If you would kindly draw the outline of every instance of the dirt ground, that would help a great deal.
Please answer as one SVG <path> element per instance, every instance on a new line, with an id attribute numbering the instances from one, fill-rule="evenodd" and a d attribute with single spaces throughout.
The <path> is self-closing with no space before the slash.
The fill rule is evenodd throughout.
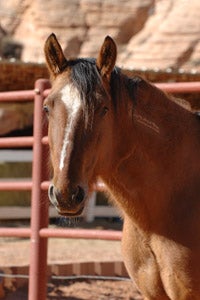
<path id="1" fill-rule="evenodd" d="M 63 299 L 77 300 L 142 300 L 141 296 L 134 286 L 131 281 L 95 280 L 88 279 L 82 280 L 60 280 L 50 279 L 47 285 L 47 300 L 65 300 Z M 90 240 L 58 239 L 49 239 L 48 254 L 48 264 L 63 264 L 71 262 L 84 262 L 99 261 L 103 262 L 118 261 L 122 261 L 120 242 L 116 241 Z M 0 268 L 12 266 L 28 266 L 29 262 L 29 239 L 9 238 L 0 238 Z M 12 291 L 8 289 L 5 291 L 5 300 L 28 300 L 28 290 L 27 285 Z M 111 222 L 99 221 L 92 224 L 87 224 L 81 223 L 78 227 L 86 228 L 90 227 L 104 229 L 121 229 L 121 224 L 118 222 Z M 18 224 L 14 224 L 17 226 L 22 226 Z"/>
<path id="2" fill-rule="evenodd" d="M 93 281 L 91 280 L 83 281 L 77 280 L 65 282 L 67 281 L 52 282 L 48 284 L 47 289 L 48 289 L 47 296 L 46 300 L 141 300 L 143 299 L 137 291 L 133 286 L 131 282 L 125 281 L 111 281 L 107 280 L 105 281 L 97 280 Z M 4 300 L 27 300 L 27 287 L 23 287 L 12 293 L 8 292 Z"/>

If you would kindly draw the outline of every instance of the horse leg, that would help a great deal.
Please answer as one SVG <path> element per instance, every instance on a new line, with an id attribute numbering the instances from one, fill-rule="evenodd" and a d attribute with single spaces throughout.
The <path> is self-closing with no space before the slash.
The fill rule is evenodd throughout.
<path id="1" fill-rule="evenodd" d="M 159 266 L 162 271 L 162 281 L 166 292 L 170 299 L 175 300 L 196 300 L 200 299 L 200 277 L 199 262 L 199 249 L 191 251 L 191 249 L 186 247 L 180 243 L 178 243 L 163 236 L 155 235 L 151 237 L 151 247 L 156 254 Z"/>
<path id="2" fill-rule="evenodd" d="M 165 291 L 162 283 L 158 266 L 155 257 L 148 244 L 147 239 L 141 230 L 136 227 L 131 220 L 125 217 L 124 224 L 122 240 L 122 252 L 124 259 L 125 265 L 130 276 L 136 284 L 138 288 L 145 300 L 170 300 Z"/>

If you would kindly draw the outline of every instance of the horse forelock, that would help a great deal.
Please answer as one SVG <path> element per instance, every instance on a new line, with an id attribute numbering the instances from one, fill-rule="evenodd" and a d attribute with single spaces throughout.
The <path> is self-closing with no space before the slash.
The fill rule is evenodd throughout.
<path id="1" fill-rule="evenodd" d="M 71 61 L 71 78 L 72 82 L 78 90 L 81 96 L 85 110 L 90 118 L 90 114 L 93 113 L 95 107 L 98 103 L 99 99 L 98 98 L 98 92 L 108 96 L 108 91 L 106 91 L 103 81 L 99 72 L 96 65 L 96 60 L 92 58 L 83 59 L 78 59 L 74 61 Z M 117 107 L 118 103 L 123 97 L 123 91 L 124 87 L 128 89 L 128 91 L 132 97 L 134 93 L 133 89 L 133 85 L 129 84 L 125 82 L 120 68 L 116 67 L 115 66 L 111 74 L 110 85 L 110 92 L 111 100 L 113 103 L 114 107 Z"/>
<path id="2" fill-rule="evenodd" d="M 97 88 L 101 88 L 101 83 L 100 76 L 97 69 L 95 61 L 95 59 L 91 59 L 87 58 L 89 59 L 78 59 L 70 62 L 71 68 L 71 79 L 72 83 L 76 88 L 80 94 L 80 98 L 82 102 L 84 115 L 85 119 L 85 125 L 86 127 L 92 122 L 95 108 L 96 104 L 97 104 L 98 98 L 96 94 Z"/>
<path id="3" fill-rule="evenodd" d="M 69 66 L 71 69 L 71 79 L 72 83 L 77 89 L 79 91 L 81 100 L 83 105 L 86 125 L 86 127 L 93 118 L 95 108 L 99 101 L 98 94 L 99 92 L 105 95 L 109 93 L 105 90 L 101 76 L 97 68 L 96 64 L 96 60 L 93 58 L 82 58 L 70 61 L 69 62 Z M 117 109 L 120 103 L 124 101 L 125 95 L 127 95 L 132 102 L 135 107 L 137 96 L 137 89 L 139 85 L 143 80 L 142 78 L 138 77 L 131 78 L 123 74 L 122 70 L 115 66 L 111 74 L 110 83 L 110 97 L 113 104 L 113 107 Z"/>

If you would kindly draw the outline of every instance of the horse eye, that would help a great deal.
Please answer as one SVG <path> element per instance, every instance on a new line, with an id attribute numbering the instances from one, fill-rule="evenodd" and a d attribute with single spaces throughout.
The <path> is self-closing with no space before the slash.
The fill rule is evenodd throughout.
<path id="1" fill-rule="evenodd" d="M 103 115 L 105 115 L 109 110 L 109 108 L 108 107 L 104 107 L 103 110 Z"/>
<path id="2" fill-rule="evenodd" d="M 44 112 L 48 114 L 49 112 L 49 107 L 46 105 L 44 105 L 43 108 Z"/>

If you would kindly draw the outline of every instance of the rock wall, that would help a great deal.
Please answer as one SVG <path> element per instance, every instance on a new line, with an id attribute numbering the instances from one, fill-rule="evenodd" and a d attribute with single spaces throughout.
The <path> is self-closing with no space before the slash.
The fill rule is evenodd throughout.
<path id="1" fill-rule="evenodd" d="M 0 2 L 0 56 L 21 58 L 25 62 L 44 62 L 43 46 L 46 39 L 51 32 L 55 32 L 62 46 L 67 57 L 76 56 L 88 57 L 97 55 L 102 42 L 106 35 L 111 35 L 118 44 L 118 65 L 130 70 L 132 74 L 137 72 L 152 81 L 169 81 L 199 80 L 200 64 L 200 0 L 174 0 L 33 0 L 7 0 Z M 32 89 L 37 78 L 49 76 L 44 65 L 31 63 L 21 64 L 20 62 L 10 63 L 0 61 L 0 91 L 9 90 Z M 0 134 L 6 134 L 13 130 L 31 126 L 33 117 L 32 104 L 0 105 Z M 197 107 L 197 101 L 198 93 L 193 101 L 193 107 Z"/>
<path id="2" fill-rule="evenodd" d="M 200 70 L 200 0 L 195 0 L 189 1 L 185 0 L 173 1 L 156 1 L 155 10 L 148 19 L 145 25 L 145 28 L 130 40 L 124 52 L 119 59 L 125 67 L 131 66 L 138 67 L 144 66 L 148 68 L 153 67 L 165 69 L 170 67 L 174 69 L 183 68 L 189 70 Z"/>
<path id="3" fill-rule="evenodd" d="M 0 15 L 2 28 L 15 40 L 23 46 L 22 55 L 24 61 L 44 62 L 43 49 L 44 41 L 52 31 L 56 33 L 64 49 L 67 56 L 96 56 L 101 43 L 104 37 L 109 34 L 115 39 L 118 45 L 118 64 L 127 68 L 141 68 L 141 67 L 166 69 L 167 68 L 184 68 L 188 70 L 200 70 L 200 0 L 194 0 L 190 1 L 186 0 L 122 0 L 115 1 L 111 0 L 12 0 L 0 1 Z"/>
<path id="4" fill-rule="evenodd" d="M 43 50 L 43 42 L 52 31 L 56 33 L 65 51 L 66 55 L 71 56 L 95 56 L 105 35 L 109 34 L 115 39 L 119 46 L 127 43 L 130 38 L 142 28 L 148 17 L 149 12 L 155 0 L 148 0 L 142 1 L 142 6 L 140 0 L 117 1 L 93 0 L 47 0 L 40 0 L 32 1 L 28 0 L 22 1 L 16 1 L 8 0 L 13 9 L 19 15 L 19 20 L 14 27 L 13 23 L 9 21 L 9 17 L 2 18 L 2 22 L 6 28 L 13 32 L 13 37 L 19 41 L 24 45 L 24 50 L 22 56 L 23 60 L 32 61 L 44 61 Z"/>
<path id="5" fill-rule="evenodd" d="M 39 78 L 48 78 L 48 74 L 47 70 L 45 66 L 40 64 L 27 63 L 0 61 L 0 91 L 25 90 L 33 89 L 35 81 Z M 0 103 L 0 135 L 6 135 L 13 131 L 18 130 L 23 130 L 27 128 L 31 128 L 33 123 L 33 102 L 26 102 L 20 103 L 14 102 L 13 98 L 13 102 L 5 103 Z"/>

